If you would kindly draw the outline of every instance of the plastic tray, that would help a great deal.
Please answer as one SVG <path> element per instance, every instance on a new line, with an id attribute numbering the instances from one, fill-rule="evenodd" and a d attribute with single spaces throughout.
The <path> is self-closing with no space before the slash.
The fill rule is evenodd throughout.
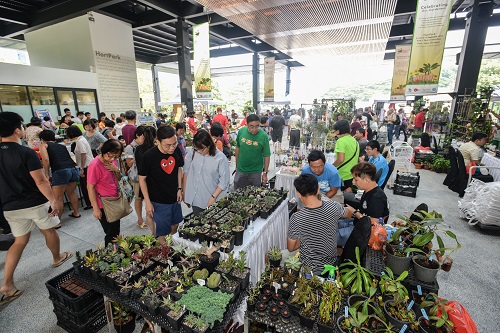
<path id="1" fill-rule="evenodd" d="M 101 294 L 90 288 L 88 292 L 83 295 L 76 297 L 71 293 L 60 287 L 62 283 L 72 278 L 75 274 L 74 268 L 72 268 L 46 282 L 45 284 L 49 292 L 49 297 L 54 301 L 56 301 L 63 305 L 71 311 L 78 313 L 85 309 L 90 305 L 94 304 L 98 300 L 102 301 L 103 299 L 102 294 Z"/>
<path id="2" fill-rule="evenodd" d="M 80 312 L 76 313 L 69 310 L 61 303 L 53 299 L 54 311 L 59 321 L 70 321 L 73 326 L 84 326 L 88 324 L 98 317 L 105 315 L 105 308 L 103 298 L 88 305 L 88 307 Z"/>
<path id="3" fill-rule="evenodd" d="M 416 196 L 417 191 L 417 187 L 408 185 L 409 186 L 401 185 L 395 182 L 393 185 L 393 194 L 395 195 L 399 195 L 411 197 L 415 198 Z"/>

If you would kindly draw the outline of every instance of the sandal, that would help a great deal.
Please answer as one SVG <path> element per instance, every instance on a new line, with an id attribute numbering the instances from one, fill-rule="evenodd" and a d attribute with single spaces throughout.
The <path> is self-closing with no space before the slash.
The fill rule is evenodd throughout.
<path id="1" fill-rule="evenodd" d="M 138 224 L 138 227 L 142 229 L 146 229 L 150 227 L 144 222 L 142 224 Z"/>
<path id="2" fill-rule="evenodd" d="M 72 257 L 74 255 L 70 252 L 64 252 L 64 258 L 57 263 L 55 263 L 53 264 L 53 268 L 55 268 L 60 266 L 66 261 Z"/>
<path id="3" fill-rule="evenodd" d="M 76 215 L 73 214 L 75 213 L 72 213 L 68 215 L 70 217 L 75 218 L 79 218 L 82 216 L 80 215 L 76 216 Z"/>
<path id="4" fill-rule="evenodd" d="M 10 296 L 5 295 L 7 294 L 3 294 L 0 300 L 0 306 L 1 306 L 10 302 L 16 299 L 22 295 L 23 293 L 23 291 L 21 290 L 17 290 Z"/>

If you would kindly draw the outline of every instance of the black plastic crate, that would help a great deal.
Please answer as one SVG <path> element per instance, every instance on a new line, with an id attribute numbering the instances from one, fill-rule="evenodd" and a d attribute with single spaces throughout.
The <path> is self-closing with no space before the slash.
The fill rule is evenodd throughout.
<path id="1" fill-rule="evenodd" d="M 49 292 L 50 299 L 58 302 L 73 312 L 78 313 L 85 309 L 88 305 L 93 304 L 98 300 L 103 301 L 103 295 L 89 288 L 89 291 L 83 295 L 76 297 L 71 293 L 60 287 L 62 283 L 72 278 L 75 274 L 74 268 L 72 268 L 46 282 L 45 284 Z"/>
<path id="2" fill-rule="evenodd" d="M 294 203 L 288 202 L 289 217 L 291 217 L 296 211 L 297 213 L 298 207 L 298 203 L 296 202 Z"/>
<path id="3" fill-rule="evenodd" d="M 411 197 L 415 198 L 416 196 L 417 191 L 417 187 L 415 186 L 406 185 L 402 185 L 395 183 L 393 185 L 393 194 L 395 195 L 399 195 Z"/>
<path id="4" fill-rule="evenodd" d="M 420 176 L 418 172 L 417 173 L 405 172 L 399 172 L 399 170 L 397 170 L 396 179 L 395 178 L 395 183 L 400 184 L 398 185 L 413 186 L 418 187 L 419 185 L 420 180 Z"/>
<path id="5" fill-rule="evenodd" d="M 105 313 L 101 314 L 89 320 L 90 321 L 83 325 L 77 325 L 68 320 L 64 320 L 63 318 L 58 318 L 57 325 L 65 330 L 70 333 L 96 333 L 100 331 L 107 323 L 107 318 Z"/>
<path id="6" fill-rule="evenodd" d="M 53 300 L 54 311 L 59 321 L 67 320 L 71 321 L 72 324 L 80 326 L 87 324 L 91 319 L 101 315 L 105 314 L 105 308 L 103 298 L 90 304 L 83 310 L 79 312 L 74 312 L 68 309 L 61 303 L 55 300 Z"/>

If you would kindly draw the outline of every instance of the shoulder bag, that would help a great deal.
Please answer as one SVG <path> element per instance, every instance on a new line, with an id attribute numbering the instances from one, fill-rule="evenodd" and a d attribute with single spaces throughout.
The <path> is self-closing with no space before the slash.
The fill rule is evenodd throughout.
<path id="1" fill-rule="evenodd" d="M 358 152 L 359 144 L 356 142 L 357 143 L 355 152 L 348 160 L 343 162 L 342 164 L 337 167 L 337 170 L 341 169 L 343 167 L 347 164 L 355 157 Z"/>
<path id="2" fill-rule="evenodd" d="M 109 223 L 113 223 L 130 214 L 132 210 L 130 203 L 133 197 L 133 190 L 128 180 L 128 177 L 123 175 L 118 183 L 118 197 L 103 197 L 99 195 L 102 203 L 107 222 Z M 123 161 L 120 161 L 119 165 L 122 165 Z M 123 170 L 123 167 L 120 169 Z"/>

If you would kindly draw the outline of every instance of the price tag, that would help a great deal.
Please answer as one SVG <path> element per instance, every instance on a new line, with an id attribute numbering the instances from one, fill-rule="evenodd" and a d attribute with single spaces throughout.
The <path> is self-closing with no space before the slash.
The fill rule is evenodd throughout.
<path id="1" fill-rule="evenodd" d="M 345 306 L 345 318 L 348 318 L 349 317 L 348 306 Z"/>
<path id="2" fill-rule="evenodd" d="M 205 280 L 199 279 L 197 279 L 197 283 L 201 286 L 205 286 Z"/>
<path id="3" fill-rule="evenodd" d="M 406 323 L 404 326 L 403 324 L 403 326 L 399 332 L 400 333 L 404 333 L 406 330 L 408 326 L 407 325 Z"/>
<path id="4" fill-rule="evenodd" d="M 385 275 L 385 272 L 383 271 L 382 270 L 381 275 Z"/>
<path id="5" fill-rule="evenodd" d="M 407 309 L 409 312 L 414 304 L 414 300 L 412 300 L 409 304 L 407 308 Z"/>
<path id="6" fill-rule="evenodd" d="M 408 258 L 410 256 L 410 252 L 407 252 L 406 257 Z"/>
<path id="7" fill-rule="evenodd" d="M 422 295 L 422 290 L 420 285 L 417 285 L 417 287 L 418 295 Z"/>
<path id="8" fill-rule="evenodd" d="M 169 266 L 171 267 L 174 266 L 173 262 L 171 260 L 167 260 L 168 267 Z"/>
<path id="9" fill-rule="evenodd" d="M 421 312 L 423 316 L 426 320 L 429 320 L 428 316 L 425 310 L 426 309 L 421 309 Z"/>
<path id="10" fill-rule="evenodd" d="M 281 286 L 279 286 L 281 285 L 275 282 L 272 283 L 272 284 L 275 289 L 275 293 L 277 293 Z"/>

